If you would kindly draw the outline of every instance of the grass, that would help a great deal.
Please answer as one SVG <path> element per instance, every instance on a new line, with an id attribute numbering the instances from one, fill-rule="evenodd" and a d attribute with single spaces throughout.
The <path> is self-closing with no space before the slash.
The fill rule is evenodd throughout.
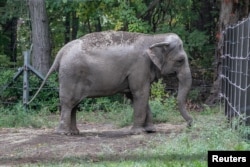
<path id="1" fill-rule="evenodd" d="M 113 152 L 111 147 L 95 157 L 84 159 L 81 157 L 69 157 L 60 162 L 50 162 L 37 164 L 40 166 L 70 166 L 113 167 L 119 166 L 128 167 L 181 167 L 179 166 L 188 167 L 207 167 L 207 150 L 250 150 L 250 144 L 240 137 L 237 132 L 229 128 L 222 113 L 216 108 L 214 109 L 208 109 L 201 114 L 199 113 L 192 113 L 195 119 L 195 125 L 190 129 L 188 129 L 184 132 L 179 134 L 171 133 L 168 138 L 161 134 L 157 134 L 148 141 L 150 143 L 148 147 L 143 148 L 139 148 L 133 151 L 128 151 L 127 153 L 121 154 Z M 33 166 L 31 163 L 25 166 Z"/>
<path id="2" fill-rule="evenodd" d="M 66 157 L 62 160 L 58 161 L 42 162 L 35 164 L 26 164 L 22 166 L 74 166 L 78 167 L 82 166 L 101 167 L 114 167 L 118 166 L 127 167 L 182 167 L 207 167 L 207 150 L 250 150 L 250 145 L 249 141 L 244 140 L 238 132 L 229 128 L 223 113 L 218 107 L 214 108 L 207 107 L 203 112 L 190 112 L 194 118 L 194 124 L 192 128 L 188 129 L 181 133 L 171 133 L 167 138 L 165 134 L 157 133 L 151 137 L 149 141 L 147 141 L 147 147 L 141 147 L 137 149 L 119 153 L 115 152 L 112 147 L 104 145 L 102 151 L 98 155 L 85 157 Z M 0 110 L 0 127 L 15 127 L 24 126 L 40 128 L 44 126 L 51 127 L 58 123 L 58 116 L 52 116 L 45 108 L 43 112 L 35 113 L 23 111 L 20 106 L 15 109 L 21 111 L 16 113 L 12 112 Z M 109 112 L 78 112 L 78 120 L 84 122 L 113 123 L 121 127 L 132 123 L 132 117 L 133 113 L 131 107 L 126 104 L 118 104 Z M 152 107 L 155 122 L 166 122 L 174 124 L 184 122 L 179 113 L 175 110 L 173 106 L 168 106 L 167 102 L 151 101 L 151 109 Z"/>
<path id="3" fill-rule="evenodd" d="M 26 111 L 22 105 L 23 104 L 18 104 L 11 108 L 12 109 L 6 108 L 0 108 L 0 127 L 16 128 L 21 127 L 30 127 L 34 128 L 53 127 L 55 126 L 55 118 L 49 111 L 46 107 L 42 110 L 38 112 L 36 111 Z M 58 115 L 56 118 L 58 119 Z"/>

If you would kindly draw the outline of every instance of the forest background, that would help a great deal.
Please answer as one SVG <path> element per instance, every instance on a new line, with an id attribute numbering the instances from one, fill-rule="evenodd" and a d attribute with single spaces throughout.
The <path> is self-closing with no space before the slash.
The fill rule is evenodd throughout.
<path id="1" fill-rule="evenodd" d="M 177 33 L 182 39 L 190 61 L 194 82 L 190 97 L 191 101 L 201 103 L 214 104 L 219 100 L 218 95 L 220 88 L 218 81 L 218 77 L 220 62 L 220 50 L 221 32 L 226 25 L 236 22 L 242 18 L 247 16 L 249 12 L 249 0 L 149 0 L 45 0 L 0 0 L 0 68 L 14 68 L 23 66 L 23 58 L 22 51 L 28 50 L 33 43 L 32 62 L 33 66 L 45 76 L 58 50 L 68 42 L 89 33 L 108 30 L 117 30 L 146 33 L 150 34 L 172 32 Z M 165 85 L 165 90 L 175 93 L 175 78 L 171 77 L 170 82 Z M 1 86 L 13 75 L 5 70 L 1 77 Z M 48 94 L 40 96 L 44 100 L 49 97 Z M 163 93 L 156 89 L 155 96 Z M 34 84 L 39 86 L 38 80 Z M 13 96 L 9 99 L 13 100 Z"/>

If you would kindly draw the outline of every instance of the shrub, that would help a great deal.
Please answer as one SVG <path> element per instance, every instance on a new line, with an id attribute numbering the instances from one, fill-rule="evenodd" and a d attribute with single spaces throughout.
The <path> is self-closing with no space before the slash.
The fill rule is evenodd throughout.
<path id="1" fill-rule="evenodd" d="M 0 70 L 0 84 L 1 88 L 0 95 L 1 105 L 6 104 L 3 106 L 8 106 L 11 108 L 9 105 L 14 105 L 18 103 L 18 102 L 22 102 L 23 86 L 23 75 L 19 75 L 14 82 L 13 77 L 16 76 L 18 71 L 16 71 L 13 69 L 2 69 L 4 70 Z M 31 103 L 30 108 L 31 109 L 35 109 L 40 110 L 43 106 L 47 106 L 50 111 L 57 111 L 58 105 L 58 92 L 56 88 L 58 87 L 58 83 L 56 81 L 57 76 L 58 75 L 54 74 L 49 78 L 49 82 L 47 82 L 46 86 L 42 89 L 35 100 Z M 29 82 L 29 89 L 30 99 L 37 90 L 41 83 L 41 80 L 39 79 L 34 75 L 30 73 Z"/>
<path id="2" fill-rule="evenodd" d="M 163 80 L 162 79 L 158 80 L 159 81 L 153 83 L 151 86 L 151 99 L 163 99 L 167 97 L 168 97 L 168 93 L 167 95 L 165 91 L 165 85 L 164 87 Z"/>
<path id="3" fill-rule="evenodd" d="M 173 115 L 173 114 L 178 113 L 176 107 L 177 104 L 176 101 L 175 97 L 171 96 L 165 99 L 158 99 L 150 100 L 150 104 L 153 117 L 154 122 L 166 122 L 170 121 Z"/>
<path id="4" fill-rule="evenodd" d="M 14 81 L 13 78 L 14 74 L 15 76 L 15 71 L 12 69 L 1 69 L 0 72 L 0 85 L 1 89 L 0 94 L 0 98 L 1 102 L 5 102 L 0 104 L 1 105 L 3 105 L 5 103 L 6 105 L 10 105 L 11 104 L 16 103 L 20 100 L 21 100 L 22 91 L 22 87 L 21 77 Z"/>

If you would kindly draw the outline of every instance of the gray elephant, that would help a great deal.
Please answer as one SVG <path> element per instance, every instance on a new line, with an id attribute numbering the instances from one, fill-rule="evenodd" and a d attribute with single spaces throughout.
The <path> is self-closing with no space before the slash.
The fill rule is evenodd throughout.
<path id="1" fill-rule="evenodd" d="M 31 101 L 34 99 L 45 83 L 50 74 L 55 70 L 59 71 L 59 91 L 61 110 L 61 116 L 59 126 L 55 132 L 62 134 L 79 134 L 76 123 L 76 109 L 78 105 L 84 98 L 93 97 L 107 96 L 119 93 L 125 93 L 132 101 L 134 112 L 134 122 L 131 131 L 134 134 L 145 132 L 156 132 L 152 122 L 152 116 L 149 105 L 150 87 L 151 83 L 162 77 L 167 77 L 168 74 L 176 73 L 179 83 L 177 100 L 180 113 L 190 126 L 192 122 L 192 118 L 188 114 L 185 107 L 186 98 L 191 86 L 192 79 L 187 56 L 184 50 L 182 41 L 177 35 L 172 33 L 152 35 L 119 31 L 109 31 L 105 32 L 99 32 L 88 34 L 80 38 L 70 42 L 60 49 L 55 59 L 53 64 L 36 94 Z"/>

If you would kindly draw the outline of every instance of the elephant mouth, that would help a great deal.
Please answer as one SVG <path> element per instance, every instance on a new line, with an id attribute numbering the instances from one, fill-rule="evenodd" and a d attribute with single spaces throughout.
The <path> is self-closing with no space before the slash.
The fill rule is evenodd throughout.
<path id="1" fill-rule="evenodd" d="M 172 72 L 167 75 L 171 77 L 177 76 L 177 73 L 176 72 Z"/>
<path id="2" fill-rule="evenodd" d="M 166 74 L 162 74 L 162 77 L 165 78 L 172 77 L 176 77 L 177 75 L 178 74 L 174 71 L 172 72 L 170 72 Z"/>

